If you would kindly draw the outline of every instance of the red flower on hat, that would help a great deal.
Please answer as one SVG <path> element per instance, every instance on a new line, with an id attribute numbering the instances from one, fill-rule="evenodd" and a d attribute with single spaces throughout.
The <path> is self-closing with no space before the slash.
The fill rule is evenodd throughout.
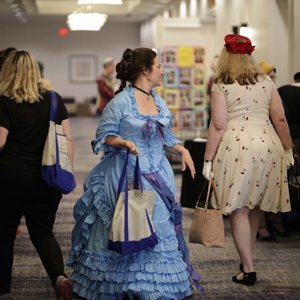
<path id="1" fill-rule="evenodd" d="M 225 45 L 227 52 L 238 54 L 246 54 L 246 53 L 250 55 L 254 50 L 256 46 L 252 46 L 251 41 L 251 40 L 244 36 L 232 34 L 228 34 L 230 35 L 226 35 L 224 39 L 225 41 Z"/>

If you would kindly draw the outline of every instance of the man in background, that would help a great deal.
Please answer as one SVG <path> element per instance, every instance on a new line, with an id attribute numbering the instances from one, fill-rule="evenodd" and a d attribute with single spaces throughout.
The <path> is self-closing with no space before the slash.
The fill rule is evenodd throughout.
<path id="1" fill-rule="evenodd" d="M 115 62 L 113 58 L 112 57 L 108 57 L 103 60 L 103 72 L 100 77 L 96 80 L 98 89 L 98 96 L 97 107 L 100 117 L 105 107 L 109 101 L 113 98 L 115 90 L 117 89 L 116 81 L 115 76 Z"/>
<path id="2" fill-rule="evenodd" d="M 300 152 L 300 120 L 299 116 L 300 112 L 300 72 L 294 73 L 294 83 L 282 86 L 278 90 L 279 93 L 283 102 L 286 114 L 287 122 L 288 122 L 293 142 L 299 154 Z"/>

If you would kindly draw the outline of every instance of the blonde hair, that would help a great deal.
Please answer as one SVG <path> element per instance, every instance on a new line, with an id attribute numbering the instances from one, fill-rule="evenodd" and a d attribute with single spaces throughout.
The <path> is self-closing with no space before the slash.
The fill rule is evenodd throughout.
<path id="1" fill-rule="evenodd" d="M 34 57 L 30 53 L 26 51 L 22 50 L 13 52 L 5 61 L 2 71 L 2 76 L 0 84 L 0 94 L 6 96 L 10 98 L 18 103 L 27 102 L 32 103 L 39 102 L 41 97 L 41 93 L 45 91 L 41 84 L 42 80 L 38 64 Z"/>
<path id="2" fill-rule="evenodd" d="M 252 55 L 246 54 L 241 54 L 231 53 L 227 52 L 226 48 L 224 47 L 221 53 L 219 58 L 215 76 L 214 82 L 218 83 L 231 84 L 237 81 L 241 85 L 255 84 L 260 76 L 265 76 L 259 69 L 257 64 L 254 59 Z"/>

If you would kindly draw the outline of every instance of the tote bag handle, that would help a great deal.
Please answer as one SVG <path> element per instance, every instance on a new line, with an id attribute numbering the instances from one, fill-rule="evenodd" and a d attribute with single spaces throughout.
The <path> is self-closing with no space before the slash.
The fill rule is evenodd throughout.
<path id="1" fill-rule="evenodd" d="M 128 193 L 128 185 L 127 172 L 127 168 L 129 157 L 129 150 L 127 150 L 127 151 L 124 164 L 122 169 L 120 178 L 118 186 L 117 196 L 117 200 L 122 190 L 124 183 L 124 181 L 126 181 L 125 192 L 127 191 Z M 136 160 L 134 173 L 133 184 L 134 189 L 140 189 L 142 193 L 144 189 L 143 188 L 142 182 L 140 169 L 139 162 L 139 158 L 140 157 L 136 156 Z"/>
<path id="2" fill-rule="evenodd" d="M 118 199 L 123 187 L 125 181 L 125 187 L 124 208 L 124 236 L 125 242 L 129 242 L 129 236 L 128 219 L 129 215 L 128 208 L 128 199 L 129 201 L 128 192 L 128 185 L 127 168 L 129 156 L 129 150 L 127 150 L 126 156 L 121 175 L 119 182 L 117 197 L 117 199 Z M 136 156 L 136 160 L 134 173 L 133 184 L 134 189 L 140 189 L 141 192 L 143 192 L 143 188 L 142 184 L 141 175 L 139 164 L 139 160 L 138 156 Z M 151 236 L 154 232 L 149 216 L 147 210 L 146 213 L 147 220 L 151 234 Z"/>

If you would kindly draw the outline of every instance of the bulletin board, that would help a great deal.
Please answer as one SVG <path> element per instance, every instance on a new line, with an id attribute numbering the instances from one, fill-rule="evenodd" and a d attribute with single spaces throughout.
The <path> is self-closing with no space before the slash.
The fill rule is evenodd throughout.
<path id="1" fill-rule="evenodd" d="M 177 132 L 184 130 L 207 130 L 207 105 L 206 82 L 205 66 L 206 58 L 206 52 L 205 47 L 197 46 L 192 47 L 184 46 L 165 46 L 158 50 L 163 64 L 164 70 L 163 86 L 157 89 L 157 93 L 167 102 L 168 107 L 172 113 L 173 131 Z"/>

